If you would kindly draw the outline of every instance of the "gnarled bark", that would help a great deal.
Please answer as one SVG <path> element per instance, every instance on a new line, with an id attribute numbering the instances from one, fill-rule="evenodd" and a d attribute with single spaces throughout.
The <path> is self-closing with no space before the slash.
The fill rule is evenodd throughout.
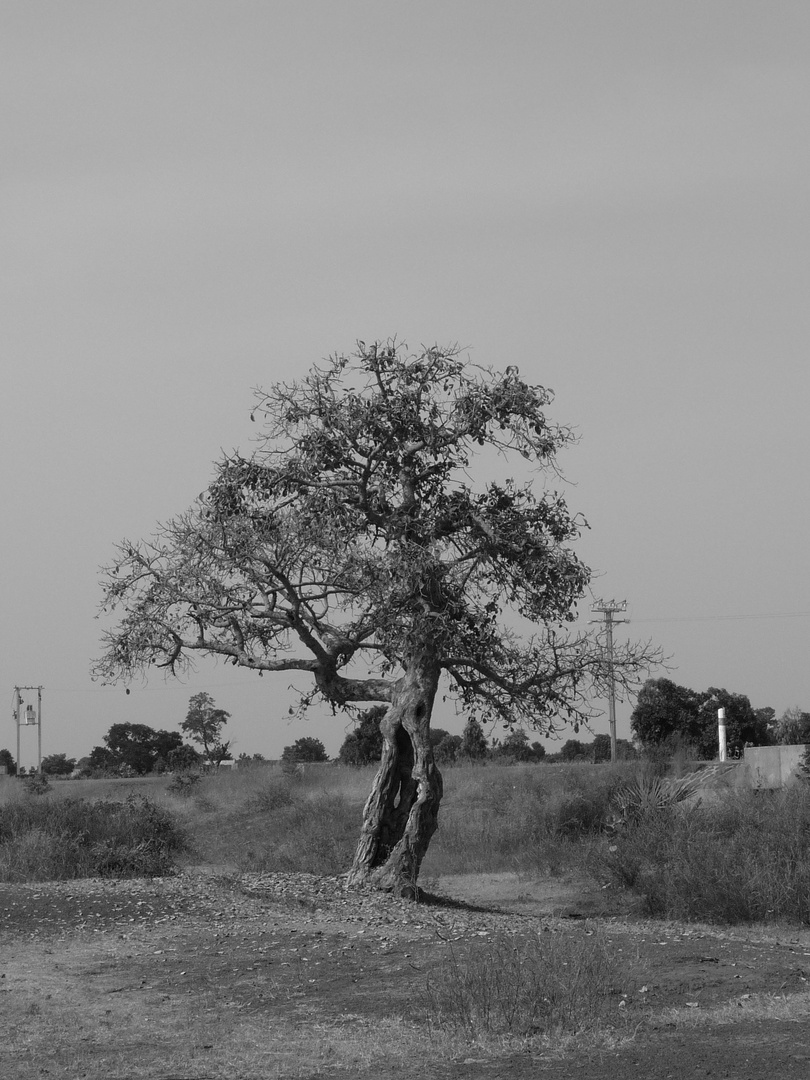
<path id="1" fill-rule="evenodd" d="M 415 898 L 420 866 L 436 828 L 443 788 L 441 775 L 434 762 L 430 738 L 430 718 L 439 679 L 439 667 L 430 657 L 421 656 L 408 665 L 406 673 L 399 682 L 381 726 L 384 739 L 382 760 L 364 809 L 360 838 L 349 878 L 349 885 L 368 884 L 400 896 Z"/>

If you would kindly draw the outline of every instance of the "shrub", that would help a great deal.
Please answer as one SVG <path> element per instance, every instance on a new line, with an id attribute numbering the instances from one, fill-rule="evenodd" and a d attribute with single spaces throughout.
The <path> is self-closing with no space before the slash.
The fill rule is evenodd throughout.
<path id="1" fill-rule="evenodd" d="M 168 790 L 171 794 L 183 797 L 188 797 L 194 794 L 201 778 L 199 773 L 185 772 L 177 772 L 173 776 L 168 788 Z"/>
<path id="2" fill-rule="evenodd" d="M 172 871 L 174 856 L 185 848 L 185 839 L 174 820 L 165 809 L 142 797 L 129 799 L 124 803 L 103 800 L 91 802 L 80 799 L 39 799 L 25 798 L 0 806 L 0 881 L 12 882 L 74 879 L 97 876 L 116 877 L 162 876 Z"/>
<path id="3" fill-rule="evenodd" d="M 51 791 L 51 786 L 46 776 L 40 773 L 32 773 L 24 778 L 23 782 L 26 793 L 32 796 L 39 796 L 44 795 Z"/>

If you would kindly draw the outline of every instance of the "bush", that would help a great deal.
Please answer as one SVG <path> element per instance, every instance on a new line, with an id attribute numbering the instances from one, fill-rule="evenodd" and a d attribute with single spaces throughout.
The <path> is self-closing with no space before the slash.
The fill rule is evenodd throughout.
<path id="1" fill-rule="evenodd" d="M 174 855 L 185 849 L 184 836 L 167 811 L 144 798 L 131 798 L 124 803 L 109 801 L 90 802 L 80 799 L 34 799 L 24 798 L 0 806 L 0 881 L 9 882 L 60 880 L 100 876 L 125 878 L 162 876 L 172 872 Z"/>
<path id="2" fill-rule="evenodd" d="M 24 788 L 27 794 L 33 796 L 37 796 L 44 795 L 51 791 L 51 786 L 45 775 L 38 773 L 33 773 L 23 779 Z"/>
<path id="3" fill-rule="evenodd" d="M 729 792 L 713 806 L 663 806 L 644 813 L 617 834 L 604 850 L 603 865 L 616 881 L 639 895 L 644 912 L 669 918 L 721 923 L 786 920 L 810 923 L 810 790 L 803 784 L 781 792 Z"/>
<path id="4" fill-rule="evenodd" d="M 194 794 L 200 781 L 201 777 L 199 773 L 185 772 L 178 772 L 174 774 L 167 790 L 172 794 L 184 797 L 188 797 Z"/>
<path id="5" fill-rule="evenodd" d="M 460 1032 L 472 1038 L 503 1035 L 529 1036 L 540 1033 L 573 1033 L 596 1026 L 619 996 L 618 969 L 601 936 L 579 937 L 542 932 L 538 935 L 509 936 L 501 933 L 486 941 L 476 940 L 460 948 L 452 947 L 446 960 L 428 982 L 426 994 L 429 1018 L 439 1027 Z"/>

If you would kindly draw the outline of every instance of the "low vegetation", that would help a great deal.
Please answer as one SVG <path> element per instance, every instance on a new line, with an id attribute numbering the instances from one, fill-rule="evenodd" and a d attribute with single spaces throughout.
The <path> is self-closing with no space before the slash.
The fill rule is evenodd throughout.
<path id="1" fill-rule="evenodd" d="M 707 794 L 695 780 L 663 781 L 639 762 L 618 765 L 458 766 L 445 769 L 446 791 L 440 827 L 423 866 L 421 882 L 429 891 L 442 875 L 510 871 L 520 875 L 590 875 L 635 897 L 639 910 L 647 915 L 722 923 L 785 920 L 810 924 L 810 782 L 779 793 L 727 788 Z M 292 771 L 268 765 L 202 776 L 185 785 L 168 776 L 127 780 L 54 782 L 40 795 L 11 780 L 0 787 L 0 881 L 20 881 L 92 876 L 162 875 L 179 862 L 204 862 L 236 872 L 274 871 L 340 874 L 350 865 L 359 820 L 373 767 L 349 768 L 309 763 Z"/>
<path id="2" fill-rule="evenodd" d="M 451 951 L 448 958 L 427 984 L 428 1015 L 433 1026 L 475 1038 L 506 1035 L 517 1036 L 576 1034 L 597 1026 L 609 1010 L 617 1009 L 622 981 L 616 961 L 601 935 L 579 938 L 551 934 L 515 936 L 500 934 L 485 942 L 473 940 Z"/>
<path id="3" fill-rule="evenodd" d="M 89 877 L 109 877 L 120 878 L 161 876 L 171 871 L 176 855 L 186 847 L 183 832 L 167 810 L 144 797 L 132 797 L 123 802 L 102 799 L 93 801 L 77 798 L 52 798 L 26 792 L 20 797 L 7 799 L 0 806 L 0 882 L 15 882 L 58 880 Z"/>
<path id="4" fill-rule="evenodd" d="M 616 883 L 639 895 L 644 913 L 675 919 L 722 923 L 736 923 L 785 920 L 810 924 L 810 785 L 802 784 L 781 792 L 730 791 L 714 803 L 687 806 L 665 805 L 633 819 L 607 846 L 600 861 Z"/>

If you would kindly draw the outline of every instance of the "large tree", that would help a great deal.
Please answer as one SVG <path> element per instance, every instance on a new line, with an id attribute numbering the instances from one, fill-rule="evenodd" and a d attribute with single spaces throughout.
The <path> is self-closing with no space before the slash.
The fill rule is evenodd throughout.
<path id="1" fill-rule="evenodd" d="M 183 743 L 179 733 L 153 729 L 147 725 L 134 723 L 124 722 L 113 724 L 103 739 L 106 746 L 94 748 L 90 755 L 91 767 L 112 769 L 124 766 L 138 774 L 150 773 L 159 759 L 165 759 L 172 749 L 178 747 Z"/>
<path id="2" fill-rule="evenodd" d="M 350 879 L 411 896 L 425 851 L 435 830 L 443 786 L 429 738 L 432 709 L 443 673 L 462 707 L 478 717 L 545 730 L 589 719 L 593 690 L 605 694 L 611 671 L 620 685 L 628 685 L 655 657 L 650 647 L 619 646 L 612 670 L 595 639 L 570 628 L 590 573 L 569 547 L 583 526 L 556 489 L 558 452 L 572 440 L 571 432 L 548 419 L 551 391 L 524 382 L 515 366 L 498 373 L 471 366 L 454 349 L 424 348 L 413 356 L 396 344 L 359 345 L 354 356 L 334 356 L 292 384 L 279 383 L 259 396 L 254 416 L 265 425 L 254 453 L 223 459 L 208 490 L 190 511 L 167 523 L 149 542 L 123 542 L 104 579 L 106 610 L 120 609 L 121 621 L 107 632 L 96 674 L 107 680 L 128 679 L 153 663 L 177 672 L 199 653 L 259 672 L 300 672 L 313 679 L 304 706 L 319 697 L 336 709 L 383 701 L 383 755 L 365 810 Z M 511 460 L 535 467 L 534 477 L 523 481 L 508 478 Z"/>

